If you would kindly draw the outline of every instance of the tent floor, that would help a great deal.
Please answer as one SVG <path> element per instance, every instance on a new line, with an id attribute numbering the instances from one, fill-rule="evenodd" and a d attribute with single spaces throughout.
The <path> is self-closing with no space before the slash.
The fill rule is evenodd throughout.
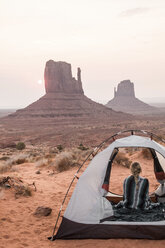
<path id="1" fill-rule="evenodd" d="M 64 217 L 63 218 L 63 219 L 57 233 L 53 238 L 54 240 L 57 239 L 117 239 L 121 238 L 142 239 L 165 239 L 165 225 L 155 225 L 151 223 L 150 225 L 143 224 L 141 225 L 135 223 L 130 225 L 129 224 L 83 224 L 71 221 Z"/>

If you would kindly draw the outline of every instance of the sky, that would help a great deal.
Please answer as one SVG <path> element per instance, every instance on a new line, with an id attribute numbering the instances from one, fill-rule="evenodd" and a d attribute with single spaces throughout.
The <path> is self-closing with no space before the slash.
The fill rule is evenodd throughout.
<path id="1" fill-rule="evenodd" d="M 113 98 L 114 87 L 122 80 L 129 79 L 134 83 L 136 97 L 140 99 L 153 99 L 153 101 L 165 101 L 165 0 L 50 0 L 0 0 L 0 108 L 20 108 L 25 107 L 45 94 L 44 83 L 44 69 L 46 61 L 52 59 L 55 61 L 64 61 L 71 63 L 73 76 L 76 76 L 77 67 L 80 67 L 82 72 L 82 79 L 85 95 L 94 100 L 101 103 L 105 103 Z"/>

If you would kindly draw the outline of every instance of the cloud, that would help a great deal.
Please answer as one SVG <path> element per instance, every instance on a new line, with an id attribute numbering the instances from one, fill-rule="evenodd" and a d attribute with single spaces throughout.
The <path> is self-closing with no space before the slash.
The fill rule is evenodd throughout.
<path id="1" fill-rule="evenodd" d="M 129 17 L 145 13 L 149 11 L 151 9 L 147 8 L 134 8 L 132 9 L 128 9 L 124 11 L 121 12 L 119 16 L 122 17 Z"/>

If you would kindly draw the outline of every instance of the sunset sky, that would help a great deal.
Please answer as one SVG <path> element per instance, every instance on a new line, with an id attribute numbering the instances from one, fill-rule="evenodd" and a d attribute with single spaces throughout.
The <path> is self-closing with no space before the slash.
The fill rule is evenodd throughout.
<path id="1" fill-rule="evenodd" d="M 1 32 L 0 37 L 0 108 L 17 108 L 24 107 L 41 97 L 45 93 L 43 80 L 45 64 L 47 60 L 52 59 L 56 61 L 65 61 L 72 64 L 72 68 L 73 76 L 76 76 L 77 67 L 81 67 L 83 86 L 86 95 L 96 101 L 105 103 L 113 97 L 113 89 L 121 81 L 125 79 L 130 79 L 135 85 L 136 97 L 141 99 L 146 98 L 160 98 L 165 100 L 165 0 L 59 0 L 0 0 L 0 28 Z"/>

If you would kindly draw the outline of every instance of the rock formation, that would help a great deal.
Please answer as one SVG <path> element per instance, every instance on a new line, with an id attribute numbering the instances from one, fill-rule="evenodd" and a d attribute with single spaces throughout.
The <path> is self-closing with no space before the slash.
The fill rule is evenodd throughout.
<path id="1" fill-rule="evenodd" d="M 78 68 L 77 77 L 77 81 L 73 76 L 72 78 L 71 65 L 65 62 L 55 62 L 52 60 L 51 60 L 46 63 L 46 64 L 44 76 L 45 80 L 45 87 L 46 93 L 55 93 L 59 92 L 66 93 L 82 94 L 84 93 L 82 87 L 81 76 L 81 72 L 80 68 Z"/>
<path id="2" fill-rule="evenodd" d="M 120 117 L 120 119 L 131 118 L 128 115 L 120 113 L 120 114 L 108 108 L 101 104 L 95 102 L 85 96 L 83 91 L 81 77 L 81 70 L 82 69 L 78 68 L 77 73 L 77 80 L 72 76 L 71 65 L 65 62 L 54 62 L 53 60 L 49 60 L 46 64 L 44 76 L 45 80 L 45 88 L 46 94 L 37 101 L 33 103 L 27 107 L 21 110 L 15 111 L 17 112 L 9 116 L 14 117 L 43 117 L 52 118 L 79 117 L 87 117 L 94 118 L 92 117 L 101 118 L 116 118 Z"/>
<path id="3" fill-rule="evenodd" d="M 114 93 L 114 97 L 128 97 L 135 98 L 134 85 L 130 80 L 123 80 L 125 81 L 121 81 L 118 85 L 117 92 L 115 87 Z"/>
<path id="4" fill-rule="evenodd" d="M 128 113 L 138 114 L 147 113 L 151 113 L 157 110 L 156 109 L 156 108 L 149 105 L 143 102 L 137 98 L 135 97 L 134 84 L 129 80 L 124 80 L 119 83 L 116 91 L 116 87 L 114 90 L 114 98 L 107 103 L 106 106 L 116 111 L 122 111 Z"/>

